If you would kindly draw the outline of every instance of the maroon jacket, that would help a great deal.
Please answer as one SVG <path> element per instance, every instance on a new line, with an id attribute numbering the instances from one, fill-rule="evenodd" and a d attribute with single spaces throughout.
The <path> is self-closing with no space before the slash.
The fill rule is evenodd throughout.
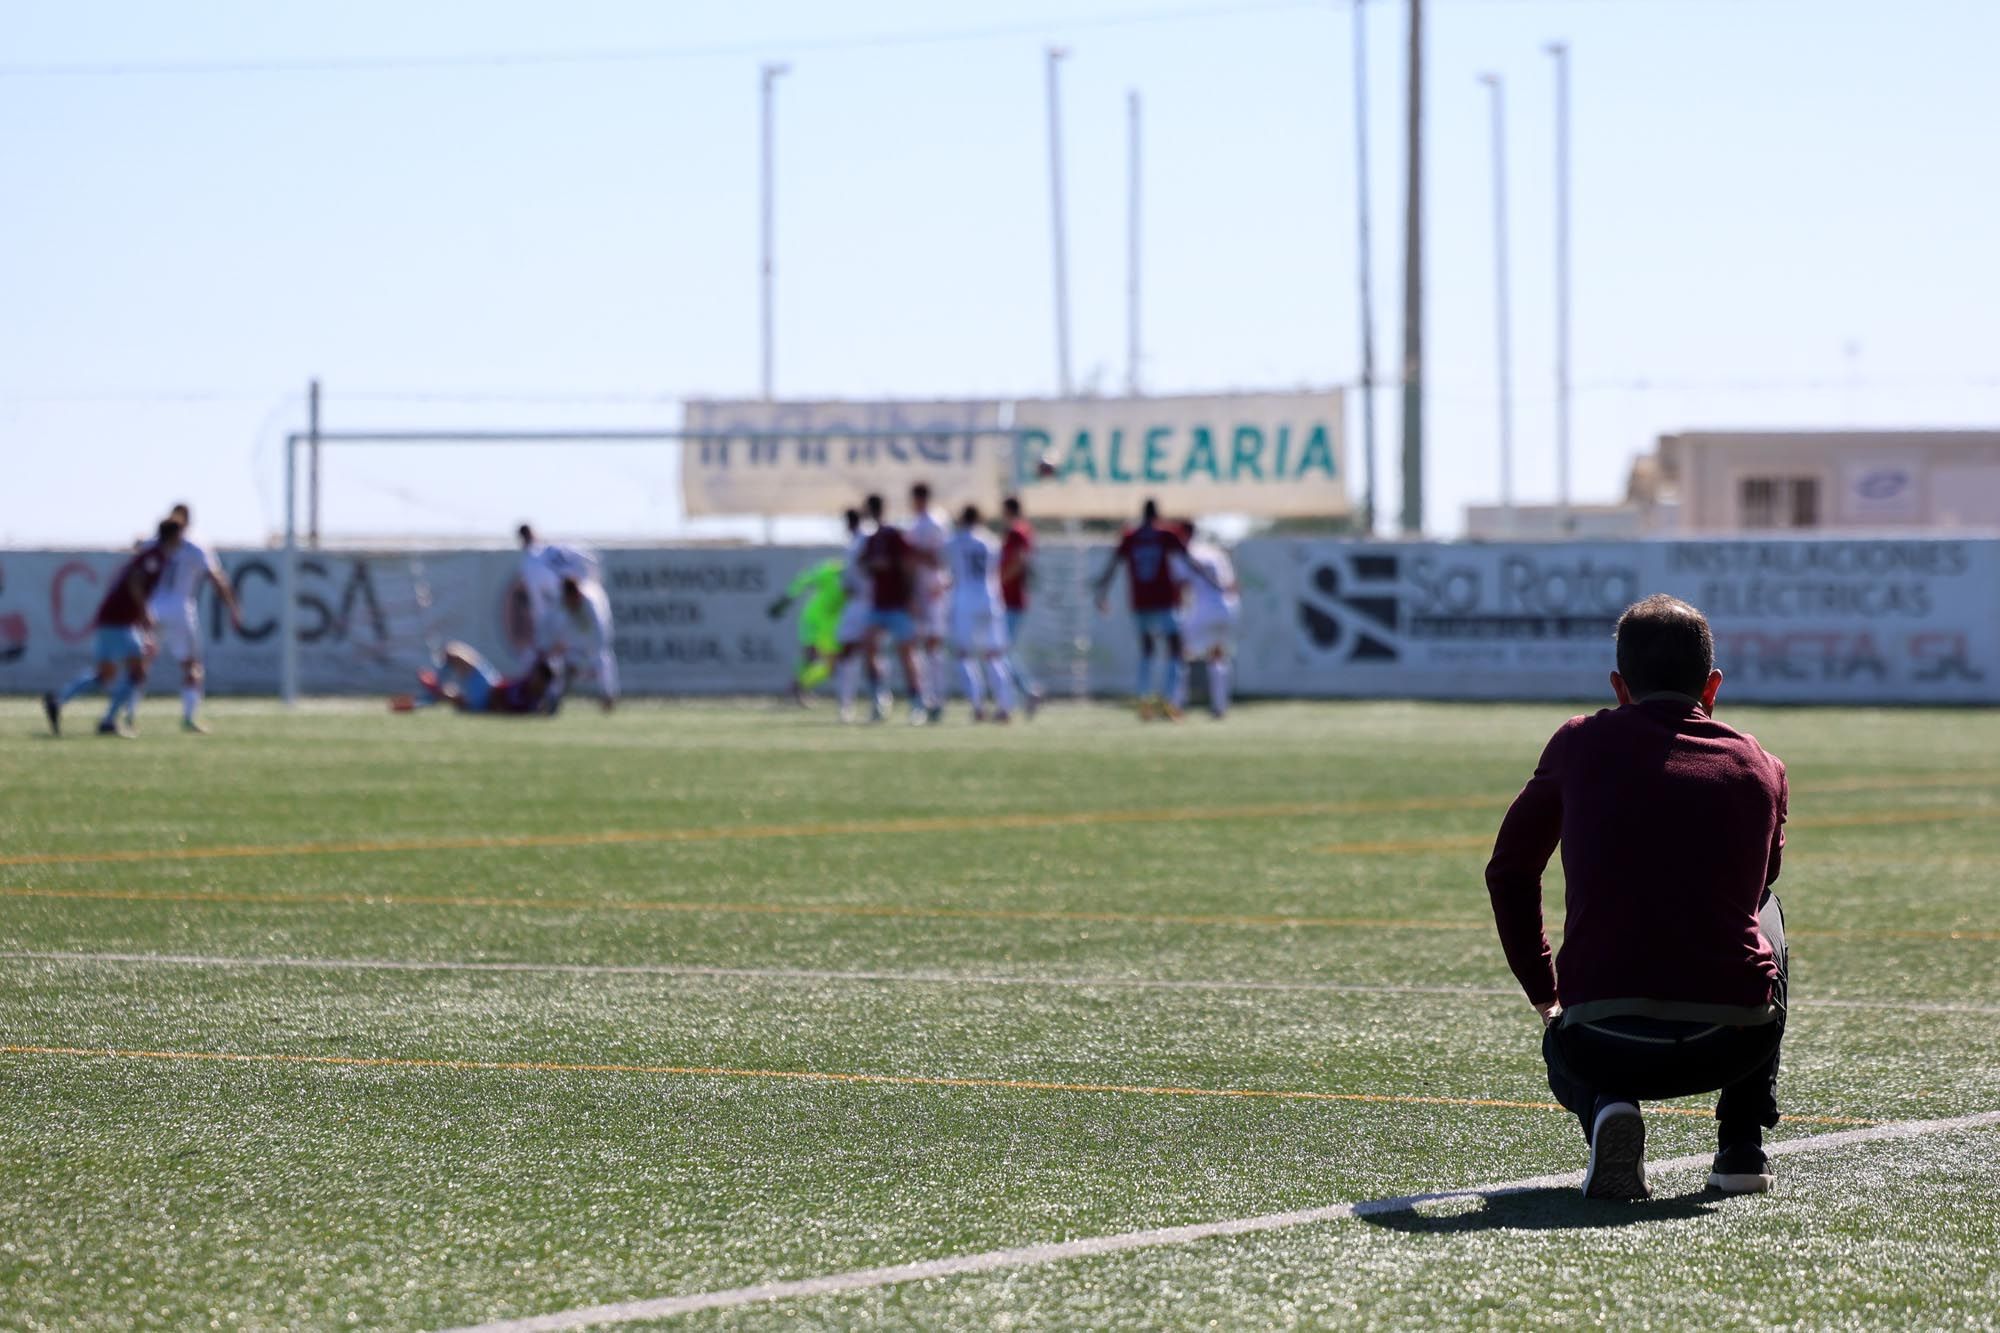
<path id="1" fill-rule="evenodd" d="M 1710 718 L 1693 700 L 1660 694 L 1641 702 L 1571 719 L 1556 732 L 1503 822 L 1485 876 L 1500 936 L 1512 971 L 1536 1005 L 1560 998 L 1565 1008 L 1598 1001 L 1645 1000 L 1736 1006 L 1768 1005 L 1778 966 L 1756 916 L 1765 890 L 1779 875 L 1787 806 L 1786 769 L 1752 738 Z M 1566 882 L 1564 940 L 1553 966 L 1542 921 L 1540 876 L 1560 840 Z"/>

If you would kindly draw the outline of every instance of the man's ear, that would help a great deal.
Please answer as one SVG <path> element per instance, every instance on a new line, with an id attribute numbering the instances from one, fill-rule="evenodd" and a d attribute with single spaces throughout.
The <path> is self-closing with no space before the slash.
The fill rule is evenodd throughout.
<path id="1" fill-rule="evenodd" d="M 1723 681 L 1723 673 L 1719 670 L 1711 670 L 1706 680 L 1700 697 L 1704 711 L 1712 714 L 1718 692 Z"/>
<path id="2" fill-rule="evenodd" d="M 1620 673 L 1614 670 L 1610 673 L 1609 680 L 1615 697 L 1620 706 L 1632 704 L 1633 700 L 1628 685 Z"/>

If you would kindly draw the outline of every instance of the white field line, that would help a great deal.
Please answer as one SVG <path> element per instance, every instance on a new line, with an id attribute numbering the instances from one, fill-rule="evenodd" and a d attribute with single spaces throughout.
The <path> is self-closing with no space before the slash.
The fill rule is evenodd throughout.
<path id="1" fill-rule="evenodd" d="M 1579 1185 L 1582 1173 L 1575 1171 L 1466 1188 L 1332 1205 L 1244 1218 L 1075 1239 L 688 1295 L 600 1305 L 470 1326 L 453 1333 L 541 1333 L 667 1318 L 689 1313 L 819 1297 L 897 1285 L 1277 1230 L 1344 1219 L 1410 1211 L 1429 1203 L 1468 1199 L 1487 1199 L 1530 1191 Z M 1779 1141 L 1765 1149 L 1773 1156 L 1826 1150 L 1862 1143 L 1902 1139 L 2000 1124 L 2000 1110 L 1946 1119 L 1903 1122 Z M 1711 1158 L 1704 1153 L 1648 1164 L 1649 1173 L 1707 1168 Z"/>
<path id="2" fill-rule="evenodd" d="M 1289 992 L 1383 995 L 1434 995 L 1450 997 L 1519 997 L 1516 988 L 1411 984 L 1013 974 L 738 967 L 669 964 L 633 965 L 492 961 L 356 959 L 325 959 L 290 956 L 243 956 L 2 950 L 0 960 L 85 964 L 219 968 L 289 968 L 342 971 L 517 973 L 592 976 L 643 976 L 812 982 L 816 981 L 957 986 L 1083 988 L 1120 988 L 1175 991 Z M 1951 1002 L 1817 998 L 1806 1001 L 1802 1007 L 1909 1012 L 2000 1014 L 2000 1005 Z"/>

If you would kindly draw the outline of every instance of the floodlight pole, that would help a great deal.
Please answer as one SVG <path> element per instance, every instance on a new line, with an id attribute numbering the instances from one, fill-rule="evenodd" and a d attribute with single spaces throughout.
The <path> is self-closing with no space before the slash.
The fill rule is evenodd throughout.
<path id="1" fill-rule="evenodd" d="M 1368 159 L 1368 123 L 1367 64 L 1364 0 L 1352 0 L 1355 107 L 1359 277 L 1359 301 L 1361 324 L 1361 385 L 1365 480 L 1361 527 L 1364 535 L 1373 536 L 1378 497 L 1376 463 L 1375 373 L 1373 323 L 1370 201 Z"/>
<path id="2" fill-rule="evenodd" d="M 1423 394 L 1422 339 L 1423 332 L 1422 163 L 1422 0 L 1409 1 L 1404 301 L 1402 486 L 1401 531 L 1408 536 L 1420 535 L 1423 524 Z"/>
<path id="3" fill-rule="evenodd" d="M 1141 290 L 1140 267 L 1141 245 L 1141 102 L 1138 90 L 1129 90 L 1128 95 L 1128 277 L 1127 291 L 1128 350 L 1127 394 L 1134 397 L 1140 394 L 1141 336 L 1140 328 Z"/>
<path id="4" fill-rule="evenodd" d="M 1514 532 L 1513 452 L 1511 398 L 1511 344 L 1505 176 L 1504 87 L 1500 74 L 1488 73 L 1478 77 L 1491 94 L 1492 174 L 1494 220 L 1496 351 L 1498 386 L 1498 441 L 1501 509 L 1508 536 Z"/>
<path id="5" fill-rule="evenodd" d="M 1046 53 L 1046 74 L 1053 239 L 1053 257 L 1058 385 L 1060 396 L 1066 399 L 1072 396 L 1066 254 L 1065 217 L 1063 189 L 1059 87 L 1059 64 L 1068 55 L 1065 48 L 1050 46 Z"/>
<path id="6" fill-rule="evenodd" d="M 1570 357 L 1571 331 L 1570 248 L 1570 139 L 1568 44 L 1558 41 L 1545 47 L 1556 66 L 1556 356 L 1557 400 L 1556 404 L 1557 514 L 1559 530 L 1566 533 L 1572 529 L 1570 474 L 1571 470 L 1571 380 Z"/>
<path id="7" fill-rule="evenodd" d="M 789 64 L 771 61 L 763 65 L 761 71 L 761 202 L 760 219 L 761 241 L 761 371 L 760 382 L 762 399 L 770 402 L 774 393 L 774 328 L 773 305 L 774 266 L 774 88 L 776 80 L 789 72 Z"/>

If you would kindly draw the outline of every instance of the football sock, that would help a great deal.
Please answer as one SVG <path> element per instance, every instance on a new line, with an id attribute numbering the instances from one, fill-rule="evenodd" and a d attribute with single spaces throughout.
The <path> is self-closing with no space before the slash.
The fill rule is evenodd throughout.
<path id="1" fill-rule="evenodd" d="M 986 668 L 991 681 L 992 694 L 999 712 L 1012 714 L 1016 705 L 1016 697 L 1007 662 L 999 657 L 989 657 L 986 661 Z"/>
<path id="2" fill-rule="evenodd" d="M 187 721 L 194 721 L 201 698 L 201 691 L 196 687 L 188 686 L 181 689 L 181 698 L 183 706 L 183 718 Z"/>
<path id="3" fill-rule="evenodd" d="M 858 657 L 851 655 L 840 660 L 837 671 L 837 686 L 839 705 L 843 710 L 852 709 L 861 672 L 861 664 Z"/>
<path id="4" fill-rule="evenodd" d="M 1181 703 L 1182 664 L 1176 656 L 1168 655 L 1164 666 L 1165 680 L 1165 693 L 1177 709 Z"/>
<path id="5" fill-rule="evenodd" d="M 139 687 L 128 677 L 121 677 L 111 689 L 109 706 L 102 720 L 102 724 L 114 724 L 120 711 L 129 707 L 136 708 Z"/>
<path id="6" fill-rule="evenodd" d="M 1211 659 L 1208 668 L 1209 694 L 1213 711 L 1218 717 L 1226 713 L 1230 702 L 1229 692 L 1231 667 L 1228 661 L 1221 659 Z"/>
<path id="7" fill-rule="evenodd" d="M 66 684 L 58 694 L 58 705 L 66 703 L 78 695 L 98 687 L 98 681 L 95 668 L 81 674 Z"/>
<path id="8" fill-rule="evenodd" d="M 976 712 L 984 707 L 984 690 L 980 675 L 975 669 L 972 659 L 966 656 L 960 656 L 957 661 L 960 683 L 966 697 Z"/>

